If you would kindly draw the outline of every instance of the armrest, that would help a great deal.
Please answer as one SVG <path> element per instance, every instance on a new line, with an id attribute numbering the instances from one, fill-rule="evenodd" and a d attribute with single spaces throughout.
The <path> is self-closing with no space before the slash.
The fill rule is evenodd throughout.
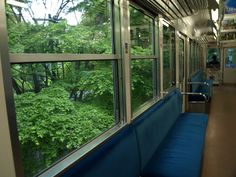
<path id="1" fill-rule="evenodd" d="M 195 85 L 193 84 L 198 85 L 203 85 L 207 86 L 208 90 L 209 97 L 210 96 L 212 96 L 211 92 L 212 94 L 212 89 L 211 91 L 212 87 L 209 83 L 205 81 L 206 82 L 188 82 L 188 85 Z"/>
<path id="2" fill-rule="evenodd" d="M 206 100 L 204 101 L 209 102 L 209 96 L 208 98 L 205 94 L 201 93 L 185 92 L 181 92 L 182 95 L 197 95 L 201 96 Z"/>

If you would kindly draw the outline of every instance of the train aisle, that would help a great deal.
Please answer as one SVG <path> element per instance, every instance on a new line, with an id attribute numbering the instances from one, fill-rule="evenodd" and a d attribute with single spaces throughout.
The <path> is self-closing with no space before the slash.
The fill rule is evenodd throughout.
<path id="1" fill-rule="evenodd" d="M 214 88 L 214 94 L 211 106 L 211 112 L 209 116 L 209 120 L 206 140 L 202 171 L 202 177 L 236 177 L 236 86 L 220 86 Z"/>

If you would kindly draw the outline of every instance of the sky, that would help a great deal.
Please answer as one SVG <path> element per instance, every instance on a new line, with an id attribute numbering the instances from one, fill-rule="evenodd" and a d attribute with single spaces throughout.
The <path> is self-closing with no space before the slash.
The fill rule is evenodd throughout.
<path id="1" fill-rule="evenodd" d="M 32 3 L 28 5 L 32 7 L 31 8 L 33 12 L 33 17 L 36 19 L 44 19 L 44 18 L 48 19 L 48 14 L 49 14 L 53 17 L 56 13 L 59 8 L 61 0 L 48 0 L 46 1 L 46 5 L 45 7 L 42 0 L 32 0 Z M 60 16 L 61 17 L 64 19 L 66 19 L 69 25 L 76 25 L 81 21 L 81 17 L 82 13 L 77 11 L 78 12 L 65 13 L 67 12 L 62 12 Z M 22 13 L 26 21 L 31 22 L 33 22 L 31 17 L 27 9 L 23 9 Z M 73 7 L 73 3 L 71 1 L 66 7 L 66 9 Z M 75 2 L 78 2 L 76 3 L 83 1 L 81 0 Z"/>

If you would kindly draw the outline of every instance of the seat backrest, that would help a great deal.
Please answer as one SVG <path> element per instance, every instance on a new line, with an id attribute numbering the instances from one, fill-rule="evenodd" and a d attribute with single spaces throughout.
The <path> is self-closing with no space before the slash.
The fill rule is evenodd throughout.
<path id="1" fill-rule="evenodd" d="M 107 141 L 90 153 L 83 159 L 76 164 L 62 175 L 64 177 L 140 177 L 140 159 L 136 136 L 133 128 L 127 126 Z"/>
<path id="2" fill-rule="evenodd" d="M 200 70 L 197 72 L 192 76 L 191 75 L 190 82 L 203 82 L 203 72 Z M 195 93 L 198 92 L 199 89 L 201 85 L 199 84 L 191 84 L 191 90 L 190 91 Z"/>
<path id="3" fill-rule="evenodd" d="M 177 118 L 178 118 L 182 111 L 182 97 L 179 91 L 179 90 L 176 89 L 165 97 L 165 98 L 152 107 L 147 111 L 138 117 L 132 124 L 132 126 L 134 126 L 136 133 L 139 147 L 140 151 L 141 161 L 141 167 L 143 171 L 143 169 L 149 161 L 163 140 L 164 139 L 175 122 Z"/>

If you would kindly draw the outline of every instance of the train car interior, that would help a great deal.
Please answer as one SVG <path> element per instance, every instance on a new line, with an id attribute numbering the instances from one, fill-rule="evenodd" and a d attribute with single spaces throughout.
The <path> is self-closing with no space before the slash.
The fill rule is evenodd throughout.
<path id="1" fill-rule="evenodd" d="M 0 4 L 0 171 L 0 177 L 167 177 L 236 177 L 236 110 L 234 106 L 236 102 L 236 0 L 2 0 Z"/>

